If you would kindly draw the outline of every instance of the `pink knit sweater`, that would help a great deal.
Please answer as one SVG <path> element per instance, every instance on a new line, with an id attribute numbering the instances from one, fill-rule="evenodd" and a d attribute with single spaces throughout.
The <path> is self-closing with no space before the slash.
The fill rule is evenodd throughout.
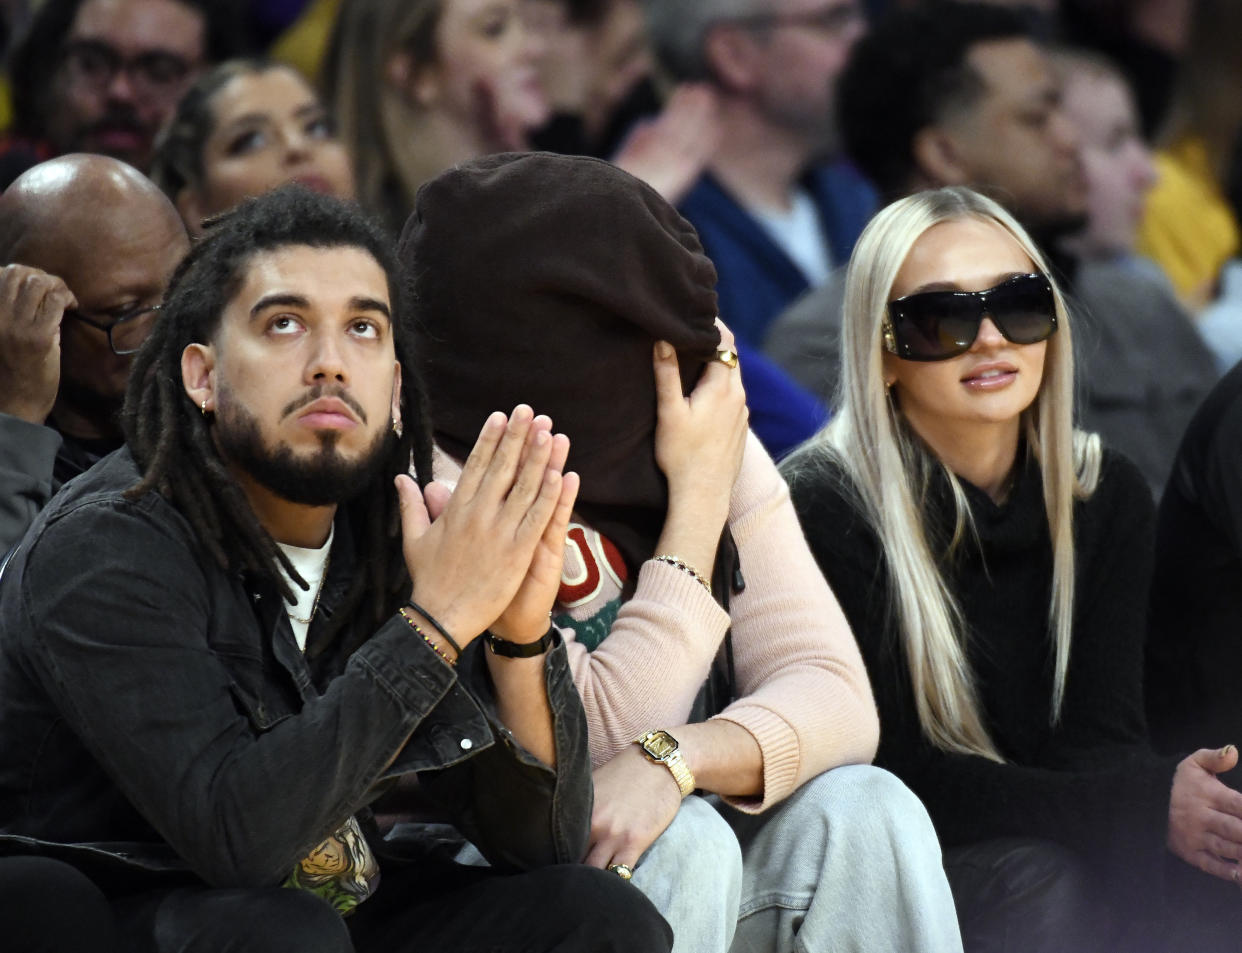
<path id="1" fill-rule="evenodd" d="M 574 629 L 562 627 L 573 675 L 586 711 L 593 763 L 604 764 L 646 730 L 684 725 L 731 621 L 738 698 L 716 717 L 736 723 L 754 735 L 763 756 L 763 799 L 728 799 L 741 810 L 759 813 L 789 795 L 798 785 L 835 765 L 870 762 L 878 744 L 878 720 L 865 668 L 847 622 L 807 548 L 782 477 L 752 433 L 732 495 L 728 522 L 737 545 L 746 589 L 733 597 L 727 614 L 693 577 L 666 563 L 647 560 L 640 569 L 634 596 L 621 606 L 606 636 L 592 652 L 576 640 Z M 557 611 L 587 621 L 620 596 L 621 582 L 602 551 L 600 537 L 585 527 L 572 531 L 562 595 L 572 591 L 577 597 L 571 606 L 558 605 Z M 454 481 L 457 467 L 441 455 L 436 465 L 437 480 Z"/>

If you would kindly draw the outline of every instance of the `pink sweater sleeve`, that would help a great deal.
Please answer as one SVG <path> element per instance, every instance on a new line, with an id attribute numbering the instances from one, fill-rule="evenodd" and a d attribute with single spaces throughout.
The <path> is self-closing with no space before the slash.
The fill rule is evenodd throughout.
<path id="1" fill-rule="evenodd" d="M 752 433 L 731 499 L 729 521 L 747 587 L 732 599 L 729 616 L 692 577 L 667 564 L 648 561 L 641 567 L 634 596 L 623 605 L 607 638 L 591 653 L 565 632 L 571 667 L 587 713 L 593 763 L 604 763 L 647 728 L 683 725 L 731 620 L 738 699 L 717 717 L 736 723 L 754 735 L 763 755 L 764 798 L 730 801 L 740 809 L 756 813 L 783 799 L 804 781 L 838 764 L 870 762 L 878 741 L 878 720 L 863 662 L 846 620 L 807 548 L 784 482 L 770 459 Z"/>

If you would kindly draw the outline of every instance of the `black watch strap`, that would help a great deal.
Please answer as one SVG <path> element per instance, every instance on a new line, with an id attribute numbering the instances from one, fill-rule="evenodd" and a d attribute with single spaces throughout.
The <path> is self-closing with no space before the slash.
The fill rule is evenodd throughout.
<path id="1" fill-rule="evenodd" d="M 550 625 L 548 630 L 540 639 L 529 643 L 519 643 L 502 639 L 488 632 L 484 635 L 488 648 L 493 654 L 507 658 L 531 658 L 545 653 L 556 644 L 558 633 L 556 627 Z"/>

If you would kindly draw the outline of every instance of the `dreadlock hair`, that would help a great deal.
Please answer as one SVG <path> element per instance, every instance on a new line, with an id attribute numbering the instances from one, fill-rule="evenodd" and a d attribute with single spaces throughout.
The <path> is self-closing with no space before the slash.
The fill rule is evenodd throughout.
<path id="1" fill-rule="evenodd" d="M 262 525 L 216 449 L 208 419 L 185 393 L 181 373 L 182 351 L 192 343 L 209 344 L 217 334 L 225 308 L 238 292 L 255 255 L 292 246 L 360 249 L 371 255 L 386 273 L 392 311 L 392 331 L 396 357 L 401 365 L 402 433 L 392 442 L 372 482 L 343 507 L 354 537 L 360 564 L 342 603 L 328 619 L 331 636 L 350 625 L 363 639 L 408 597 L 410 581 L 403 557 L 398 500 L 392 478 L 413 466 L 421 487 L 431 478 L 432 442 L 427 405 L 410 348 L 404 286 L 399 265 L 383 232 L 354 205 L 291 184 L 247 201 L 216 221 L 174 273 L 163 303 L 161 317 L 133 364 L 122 417 L 125 438 L 144 477 L 126 493 L 132 499 L 154 489 L 172 502 L 193 527 L 203 546 L 223 569 L 249 572 L 272 582 L 292 602 L 292 591 L 279 567 L 305 589 L 306 585 Z"/>

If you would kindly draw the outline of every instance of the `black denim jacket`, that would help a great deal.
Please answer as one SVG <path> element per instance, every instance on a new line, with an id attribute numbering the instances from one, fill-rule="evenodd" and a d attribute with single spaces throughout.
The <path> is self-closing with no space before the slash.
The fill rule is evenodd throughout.
<path id="1" fill-rule="evenodd" d="M 129 452 L 123 448 L 66 488 L 37 519 L 0 578 L 0 833 L 0 851 L 37 851 L 65 857 L 102 876 L 193 874 L 212 885 L 248 886 L 278 884 L 313 847 L 399 775 L 417 771 L 422 788 L 494 865 L 513 869 L 579 860 L 585 850 L 592 806 L 585 720 L 561 644 L 547 655 L 546 684 L 554 716 L 558 767 L 554 772 L 519 746 L 497 717 L 479 639 L 451 670 L 395 615 L 348 657 L 312 623 L 306 656 L 298 649 L 279 594 L 221 569 L 200 547 L 190 526 L 168 501 L 154 492 L 130 503 L 121 495 L 139 476 Z M 348 528 L 339 518 L 319 611 L 329 614 L 355 569 Z"/>

